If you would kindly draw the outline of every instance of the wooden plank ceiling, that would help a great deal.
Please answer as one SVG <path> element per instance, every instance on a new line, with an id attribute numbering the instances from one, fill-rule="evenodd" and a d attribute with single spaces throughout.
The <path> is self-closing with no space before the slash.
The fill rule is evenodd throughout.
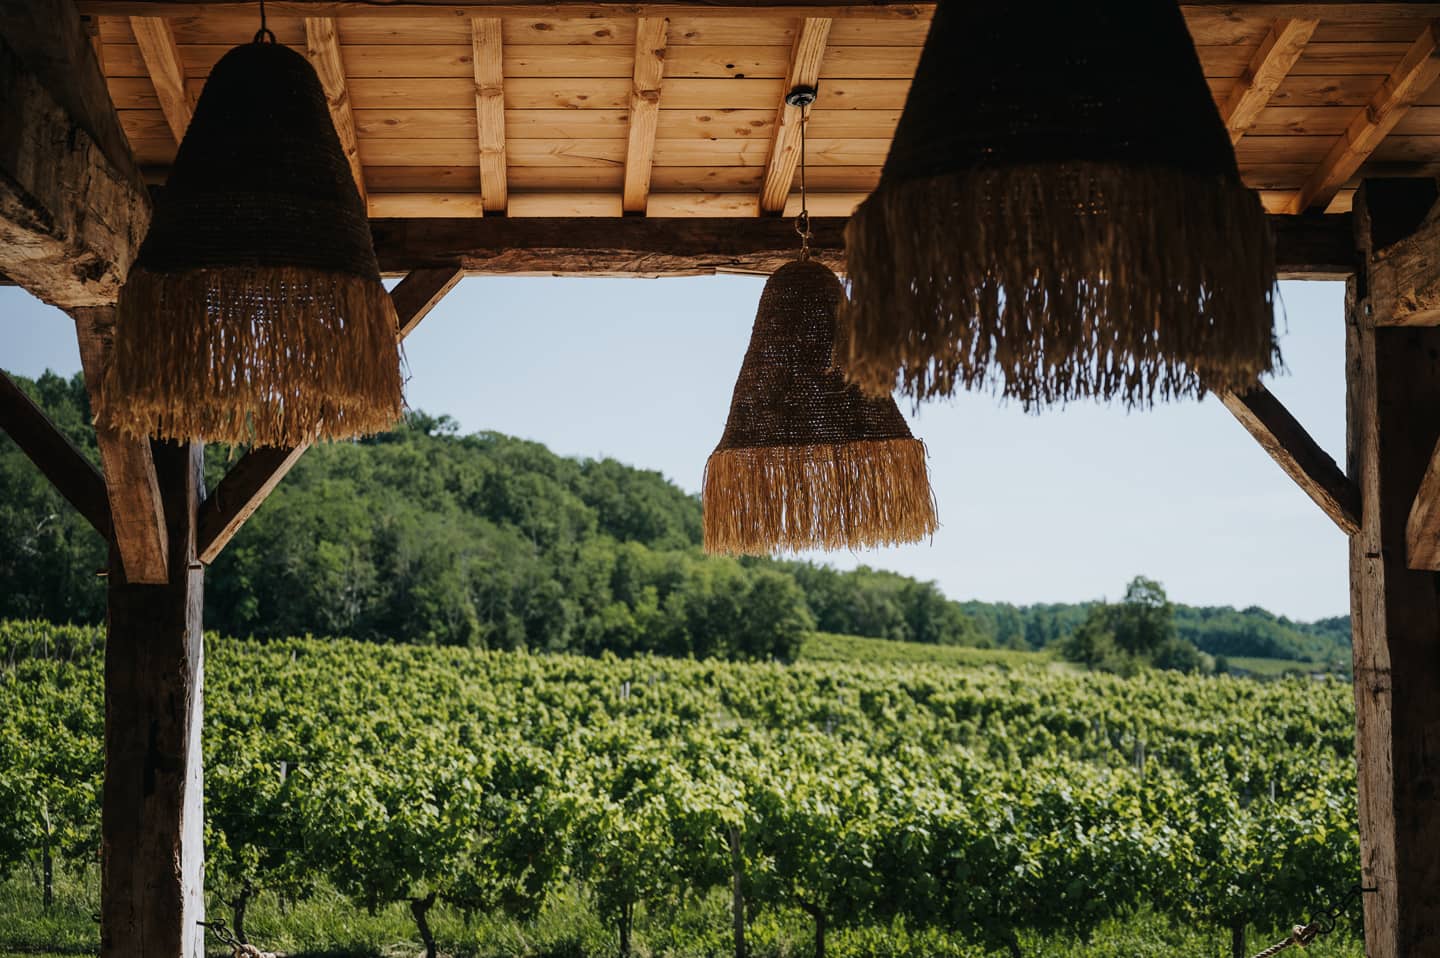
<path id="1" fill-rule="evenodd" d="M 796 17 L 763 10 L 665 8 L 669 16 L 547 7 L 530 14 L 481 16 L 351 12 L 333 19 L 273 14 L 268 22 L 280 41 L 308 52 L 321 71 L 339 129 L 354 152 L 372 217 L 509 216 L 750 216 L 797 209 L 794 123 L 782 100 L 790 81 L 818 77 L 819 98 L 811 113 L 808 154 L 812 213 L 844 216 L 875 186 L 928 28 L 928 13 L 903 17 L 883 10 L 834 18 Z M 1316 20 L 1277 17 L 1254 5 L 1244 8 L 1185 8 L 1212 91 L 1231 129 L 1243 175 L 1272 211 L 1345 210 L 1362 175 L 1431 175 L 1440 171 L 1440 89 L 1428 89 L 1440 67 L 1435 30 L 1422 15 L 1328 18 L 1323 5 Z M 130 18 L 94 0 L 80 4 L 98 23 L 96 43 L 119 115 L 142 167 L 157 180 L 173 160 L 178 137 L 210 68 L 229 47 L 249 39 L 258 25 L 252 8 L 207 7 L 200 15 Z"/>

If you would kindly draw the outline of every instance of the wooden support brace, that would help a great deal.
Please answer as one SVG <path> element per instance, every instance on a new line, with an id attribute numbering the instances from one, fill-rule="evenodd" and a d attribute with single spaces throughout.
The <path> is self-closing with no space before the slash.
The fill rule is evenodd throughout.
<path id="1" fill-rule="evenodd" d="M 41 471 L 57 490 L 84 516 L 100 535 L 108 540 L 111 534 L 111 519 L 104 479 L 99 472 L 8 375 L 0 370 L 0 427 Z"/>
<path id="2" fill-rule="evenodd" d="M 1336 524 L 1347 536 L 1359 532 L 1360 497 L 1358 488 L 1272 393 L 1261 384 L 1245 394 L 1225 393 L 1219 395 L 1220 400 L 1271 457 Z"/>
<path id="3" fill-rule="evenodd" d="M 651 179 L 669 22 L 667 18 L 642 16 L 637 19 L 634 66 L 629 104 L 628 142 L 622 205 L 624 213 L 642 213 L 646 211 Z"/>
<path id="4" fill-rule="evenodd" d="M 196 550 L 199 562 L 211 564 L 302 456 L 308 445 L 288 448 L 256 447 L 246 452 L 227 473 L 200 507 Z M 417 269 L 390 291 L 398 317 L 398 336 L 402 341 L 465 274 L 458 267 Z"/>
<path id="5" fill-rule="evenodd" d="M 154 585 L 168 581 L 168 549 L 162 500 L 149 444 L 125 437 L 102 423 L 96 422 L 96 436 L 106 483 L 115 543 L 127 582 Z M 114 307 L 92 307 L 73 310 L 83 369 L 93 408 L 98 408 L 96 398 L 111 349 L 114 319 Z"/>

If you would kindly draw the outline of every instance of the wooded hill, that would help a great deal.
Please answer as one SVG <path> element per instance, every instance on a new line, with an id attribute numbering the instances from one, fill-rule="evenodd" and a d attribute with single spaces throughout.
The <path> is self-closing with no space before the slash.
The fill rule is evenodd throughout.
<path id="1" fill-rule="evenodd" d="M 1092 603 L 1027 606 L 950 600 L 934 584 L 866 567 L 844 572 L 811 563 L 702 556 L 700 502 L 656 473 L 615 462 L 559 457 L 540 444 L 485 432 L 461 436 L 452 420 L 416 412 L 396 431 L 364 441 L 310 449 L 207 575 L 205 622 L 224 634 L 264 637 L 314 633 L 376 640 L 625 655 L 645 651 L 677 655 L 791 659 L 810 630 L 941 644 L 1041 649 L 1071 634 L 1085 619 Z M 7 438 L 0 434 L 0 617 L 98 623 L 104 614 L 103 544 Z M 1346 617 L 1301 624 L 1259 609 L 1176 607 L 1177 634 L 1210 654 L 1348 662 L 1349 629 Z M 35 381 L 15 377 L 81 450 L 98 462 L 82 380 L 47 373 Z M 208 484 L 213 487 L 237 452 L 217 447 L 207 451 Z"/>

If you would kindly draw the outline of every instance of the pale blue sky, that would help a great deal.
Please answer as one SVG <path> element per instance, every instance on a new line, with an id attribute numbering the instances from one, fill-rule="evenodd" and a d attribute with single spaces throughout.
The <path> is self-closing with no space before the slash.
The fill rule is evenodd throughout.
<path id="1" fill-rule="evenodd" d="M 937 581 L 949 596 L 1028 603 L 1116 597 L 1137 572 L 1162 580 L 1173 599 L 1194 604 L 1259 605 L 1304 620 L 1347 612 L 1346 539 L 1213 398 L 1129 414 L 1120 408 L 1083 403 L 1033 416 L 981 394 L 911 408 L 901 401 L 917 436 L 927 442 L 942 526 L 931 542 L 874 552 L 831 554 L 827 560 L 846 568 L 861 562 Z M 761 287 L 759 278 L 724 277 L 653 280 L 468 278 L 451 293 L 407 341 L 409 406 L 455 417 L 465 431 L 490 429 L 537 440 L 565 455 L 614 458 L 663 473 L 687 490 L 697 491 L 706 458 L 720 435 Z M 1269 384 L 1325 449 L 1344 462 L 1343 284 L 1289 282 L 1282 287 L 1287 316 L 1281 320 L 1287 373 Z M 70 375 L 80 364 L 69 319 L 15 289 L 0 289 L 0 366 L 31 377 L 48 368 Z"/>

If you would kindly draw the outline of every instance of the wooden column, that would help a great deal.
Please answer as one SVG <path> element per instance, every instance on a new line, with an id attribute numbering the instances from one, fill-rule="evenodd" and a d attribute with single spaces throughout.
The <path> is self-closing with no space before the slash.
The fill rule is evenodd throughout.
<path id="1" fill-rule="evenodd" d="M 1369 291 L 1378 253 L 1414 231 L 1435 198 L 1434 184 L 1428 181 L 1368 181 L 1356 200 L 1356 234 L 1365 264 L 1349 285 L 1347 299 L 1348 470 L 1361 489 L 1361 527 L 1350 546 L 1351 596 L 1359 773 L 1359 804 L 1363 881 L 1378 891 L 1364 896 L 1367 958 L 1423 958 L 1440 953 L 1440 574 L 1407 568 L 1406 525 L 1410 508 L 1440 433 L 1440 327 L 1389 328 Z"/>
<path id="2" fill-rule="evenodd" d="M 196 517 L 202 489 L 203 445 L 155 444 L 153 451 L 168 529 L 170 566 L 168 584 L 131 585 L 113 549 L 110 565 L 106 682 L 105 779 L 102 806 L 101 958 L 192 958 L 203 955 L 203 848 L 202 768 L 200 747 L 203 654 L 201 624 L 203 568 L 196 559 Z"/>

